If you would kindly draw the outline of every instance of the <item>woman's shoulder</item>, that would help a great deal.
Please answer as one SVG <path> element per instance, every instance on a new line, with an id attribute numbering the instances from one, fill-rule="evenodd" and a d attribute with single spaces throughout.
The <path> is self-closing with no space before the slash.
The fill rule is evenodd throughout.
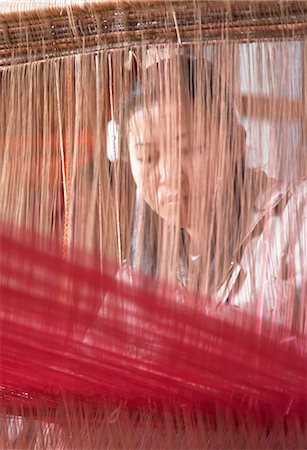
<path id="1" fill-rule="evenodd" d="M 300 181 L 289 185 L 288 187 L 288 191 L 291 193 L 295 200 L 299 200 L 306 201 L 307 197 L 307 179 L 304 179 Z"/>
<path id="2" fill-rule="evenodd" d="M 307 220 L 307 180 L 303 179 L 298 182 L 289 184 L 283 186 L 283 190 L 285 194 L 285 202 L 284 215 L 286 218 L 290 218 L 292 222 L 300 222 L 306 218 Z"/>
<path id="3" fill-rule="evenodd" d="M 254 203 L 255 211 L 259 213 L 264 212 L 268 212 L 270 209 L 278 207 L 280 211 L 287 210 L 290 208 L 300 208 L 306 206 L 307 198 L 307 179 L 303 179 L 293 182 L 286 183 L 273 179 L 267 178 L 266 188 L 256 195 Z"/>
<path id="4" fill-rule="evenodd" d="M 240 260 L 235 264 L 230 277 L 222 287 L 222 299 L 240 307 L 248 307 L 257 312 L 262 311 L 265 316 L 274 315 L 276 321 L 282 322 L 286 320 L 288 308 L 300 299 L 302 283 L 306 279 L 307 257 L 307 180 L 302 180 L 296 183 L 284 183 L 274 182 L 256 199 L 255 214 L 254 222 L 247 239 Z"/>

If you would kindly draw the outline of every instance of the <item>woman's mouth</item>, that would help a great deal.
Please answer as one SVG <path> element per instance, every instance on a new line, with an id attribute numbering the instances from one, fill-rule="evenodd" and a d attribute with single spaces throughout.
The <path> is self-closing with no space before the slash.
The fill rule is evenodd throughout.
<path id="1" fill-rule="evenodd" d="M 169 204 L 173 204 L 177 203 L 178 199 L 178 195 L 176 192 L 175 194 L 171 194 L 167 195 L 166 199 L 166 203 Z"/>

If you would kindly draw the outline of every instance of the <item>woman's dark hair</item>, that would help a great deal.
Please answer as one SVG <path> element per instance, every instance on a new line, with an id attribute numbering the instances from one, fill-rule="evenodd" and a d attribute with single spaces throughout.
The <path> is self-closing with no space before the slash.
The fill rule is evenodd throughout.
<path id="1" fill-rule="evenodd" d="M 220 102 L 223 98 L 224 104 L 223 114 L 224 123 L 229 131 L 227 138 L 227 145 L 232 148 L 234 138 L 233 133 L 234 125 L 237 119 L 235 109 L 231 100 L 228 86 L 215 71 L 212 63 L 204 59 L 200 60 L 190 55 L 178 55 L 173 58 L 162 60 L 143 70 L 132 84 L 131 89 L 124 102 L 124 112 L 123 117 L 125 118 L 122 147 L 128 148 L 126 137 L 128 130 L 127 124 L 132 114 L 139 110 L 150 106 L 160 101 L 173 81 L 170 67 L 172 63 L 177 69 L 176 78 L 181 81 L 192 104 L 202 95 L 201 104 L 206 112 L 210 112 L 213 104 L 215 105 L 214 113 L 217 120 L 222 120 Z M 146 205 L 143 218 L 145 225 L 143 249 L 141 268 L 144 272 L 154 275 L 157 269 L 158 251 L 158 244 L 157 240 L 159 224 L 162 219 Z M 136 201 L 136 207 L 131 244 L 131 258 L 133 263 L 135 251 L 135 233 L 138 228 L 139 206 Z M 244 175 L 244 160 L 241 160 L 239 167 L 235 167 L 234 179 L 234 190 L 237 191 L 237 185 L 242 186 L 242 179 Z M 187 238 L 182 230 L 181 239 L 182 258 L 185 259 L 185 253 Z M 238 197 L 238 215 L 240 212 L 240 201 Z M 205 86 L 199 86 L 205 79 Z M 199 71 L 203 73 L 203 77 L 199 77 Z"/>
<path id="2" fill-rule="evenodd" d="M 151 105 L 158 101 L 159 97 L 165 93 L 172 81 L 169 79 L 172 75 L 169 68 L 172 63 L 177 69 L 177 78 L 182 80 L 186 86 L 191 101 L 194 102 L 197 94 L 197 72 L 200 67 L 197 59 L 189 55 L 182 54 L 167 59 L 163 59 L 156 63 L 151 65 L 141 72 L 137 78 L 133 81 L 131 91 L 126 99 L 126 106 L 131 114 L 144 105 L 144 92 L 146 96 L 147 105 Z M 203 68 L 206 72 L 206 79 L 208 80 L 206 94 L 205 98 L 213 99 L 213 67 L 210 62 L 206 60 Z M 146 85 L 146 90 L 143 89 Z"/>
<path id="3" fill-rule="evenodd" d="M 214 114 L 217 121 L 223 120 L 223 126 L 227 127 L 228 133 L 229 147 L 232 148 L 234 136 L 233 135 L 234 125 L 238 122 L 238 118 L 234 104 L 233 97 L 230 87 L 227 81 L 221 77 L 210 61 L 187 54 L 180 54 L 169 58 L 163 59 L 141 71 L 135 78 L 131 85 L 131 89 L 125 98 L 121 109 L 122 113 L 122 118 L 124 122 L 122 128 L 124 141 L 122 146 L 124 153 L 128 147 L 126 137 L 128 133 L 128 126 L 129 118 L 138 110 L 149 107 L 164 99 L 170 86 L 175 85 L 174 80 L 181 82 L 184 90 L 183 95 L 187 95 L 192 104 L 201 96 L 201 104 L 205 113 L 210 115 Z M 171 67 L 176 68 L 175 78 Z M 202 78 L 198 75 L 203 74 Z M 221 108 L 222 103 L 225 106 Z"/>

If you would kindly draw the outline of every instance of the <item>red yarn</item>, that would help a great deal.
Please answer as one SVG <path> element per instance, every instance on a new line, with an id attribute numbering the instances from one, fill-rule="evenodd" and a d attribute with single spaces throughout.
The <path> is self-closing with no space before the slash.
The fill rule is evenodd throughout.
<path id="1" fill-rule="evenodd" d="M 208 298 L 197 302 L 205 306 L 202 312 L 176 302 L 176 289 L 134 273 L 129 281 L 117 280 L 114 275 L 116 271 L 114 264 L 104 261 L 104 271 L 97 270 L 96 258 L 74 250 L 69 260 L 60 258 L 56 244 L 15 231 L 13 235 L 3 232 L 0 236 L 0 343 L 0 380 L 2 403 L 7 409 L 19 403 L 28 408 L 53 407 L 65 396 L 75 399 L 84 399 L 94 404 L 106 398 L 122 400 L 132 407 L 153 404 L 180 405 L 208 410 L 220 404 L 241 412 L 270 416 L 296 414 L 305 415 L 307 403 L 307 368 L 306 339 L 269 324 L 263 324 L 260 336 L 256 319 L 226 305 L 218 309 Z"/>

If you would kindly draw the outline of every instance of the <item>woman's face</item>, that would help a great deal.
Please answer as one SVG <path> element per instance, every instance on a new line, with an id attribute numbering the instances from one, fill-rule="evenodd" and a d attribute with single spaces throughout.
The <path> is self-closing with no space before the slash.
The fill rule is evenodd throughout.
<path id="1" fill-rule="evenodd" d="M 205 152 L 206 143 L 204 133 L 200 134 L 192 118 L 189 106 L 183 103 L 180 115 L 178 106 L 173 101 L 169 104 L 162 108 L 157 105 L 153 105 L 148 110 L 143 109 L 137 110 L 131 117 L 129 121 L 129 131 L 128 138 L 130 159 L 132 174 L 138 188 L 147 204 L 161 217 L 172 224 L 178 224 L 187 229 L 192 226 L 191 210 L 195 210 L 195 205 L 200 203 L 204 198 L 208 198 L 208 181 L 210 177 L 210 154 L 215 152 Z"/>

